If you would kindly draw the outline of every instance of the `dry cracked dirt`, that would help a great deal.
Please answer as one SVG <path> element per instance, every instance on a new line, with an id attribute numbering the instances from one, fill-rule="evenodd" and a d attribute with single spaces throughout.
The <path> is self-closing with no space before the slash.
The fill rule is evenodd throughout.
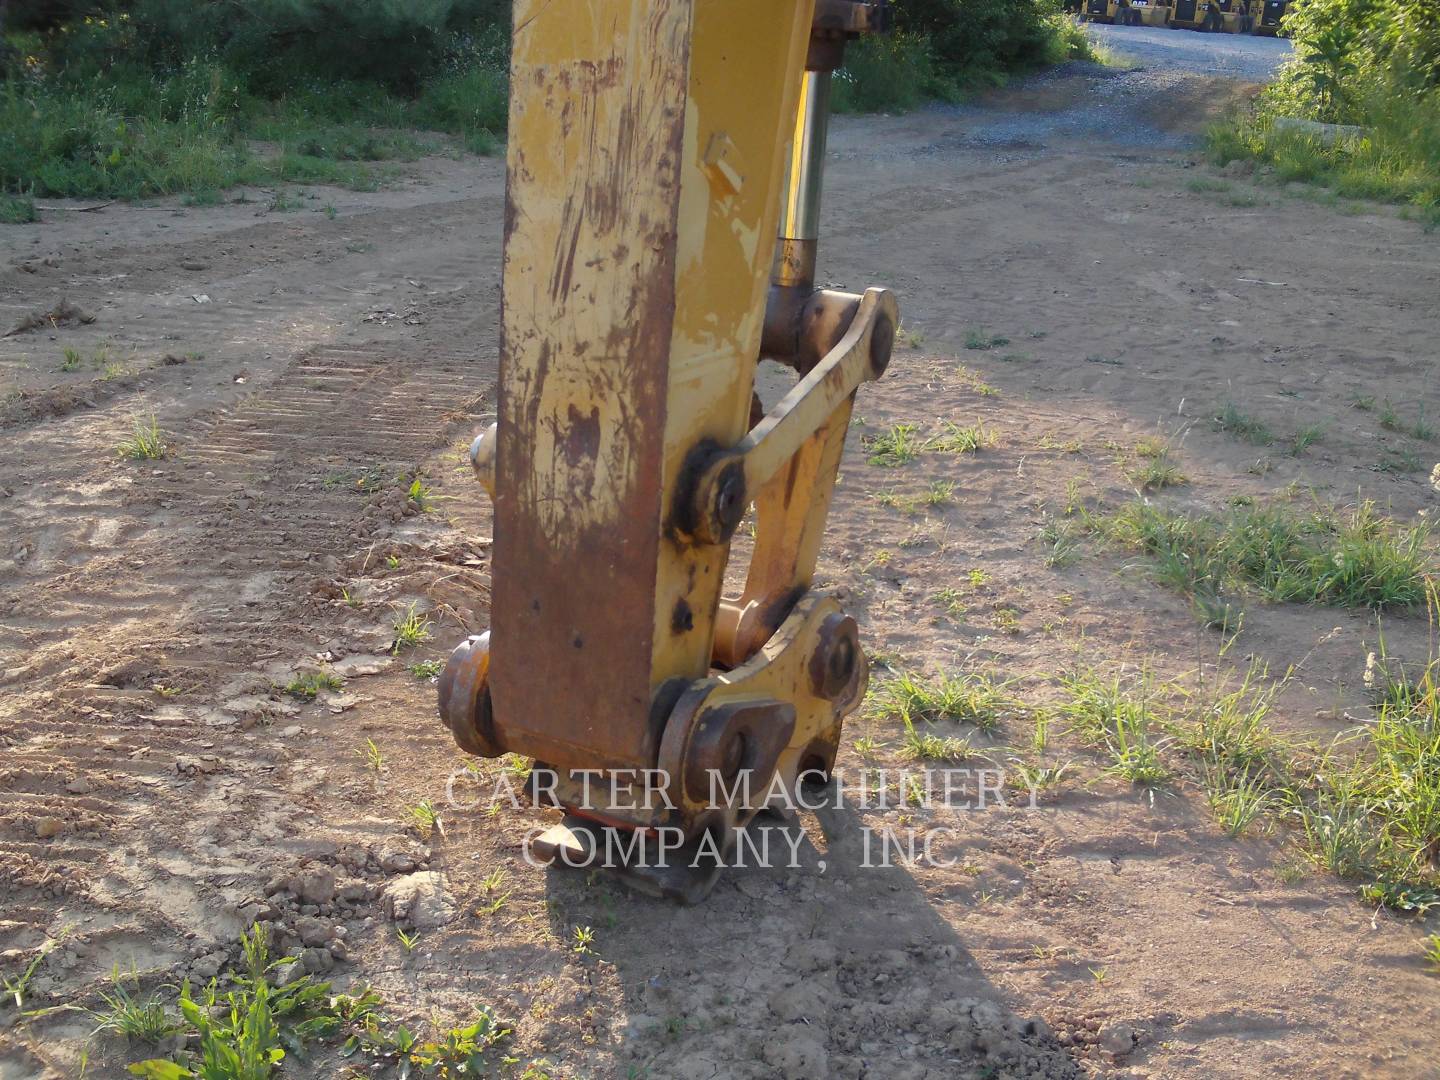
<path id="1" fill-rule="evenodd" d="M 312 192 L 294 213 L 268 212 L 265 192 L 215 209 L 158 204 L 55 211 L 0 233 L 0 313 L 6 326 L 66 299 L 88 316 L 0 339 L 0 976 L 15 977 L 46 943 L 24 1006 L 95 1005 L 117 969 L 159 989 L 234 971 L 240 933 L 257 920 L 338 988 L 375 986 L 395 1023 L 446 1028 L 489 1006 L 513 1029 L 506 1053 L 555 1077 L 678 1080 L 1041 1077 L 1424 1077 L 1440 1072 L 1440 985 L 1419 960 L 1425 925 L 1361 904 L 1353 886 L 1304 864 L 1287 829 L 1227 840 L 1192 780 L 1141 791 L 1055 724 L 1042 760 L 1072 766 L 1033 810 L 1020 792 L 982 811 L 845 805 L 807 816 L 800 867 L 730 871 L 702 907 L 686 908 L 632 894 L 603 876 L 527 867 L 520 842 L 549 812 L 486 806 L 481 796 L 513 763 L 465 760 L 436 720 L 429 663 L 487 621 L 490 509 L 463 460 L 464 443 L 493 415 L 503 168 L 499 160 L 434 156 L 381 193 Z M 858 617 L 881 686 L 889 670 L 992 671 L 1034 710 L 1078 664 L 1141 670 L 1204 694 L 1258 662 L 1286 681 L 1270 721 L 1291 736 L 1325 740 L 1365 722 L 1361 671 L 1380 629 L 1367 613 L 1254 602 L 1230 649 L 1135 558 L 1088 543 L 1054 566 L 1037 536 L 1076 492 L 1095 505 L 1131 500 L 1135 445 L 1163 438 L 1188 480 L 1162 497 L 1194 511 L 1295 492 L 1342 504 L 1368 497 L 1402 520 L 1434 510 L 1434 445 L 1381 427 L 1357 396 L 1436 413 L 1438 241 L 1388 210 L 1328 206 L 1246 175 L 1218 176 L 1199 161 L 1193 135 L 1218 98 L 1212 78 L 1170 80 L 1161 99 L 1130 92 L 1126 107 L 1164 138 L 1116 143 L 1031 122 L 1107 96 L 1113 74 L 1073 70 L 962 109 L 837 121 L 826 198 L 822 276 L 846 288 L 885 283 L 900 294 L 906 336 L 885 381 L 863 387 L 819 574 Z M 82 1011 L 27 1017 L 0 1001 L 1 1078 L 113 1076 L 154 1049 L 100 1035 Z M 994 442 L 976 454 L 925 453 L 898 469 L 870 464 L 862 440 L 903 422 L 932 435 L 947 421 L 986 428 Z M 901 768 L 898 723 L 857 716 L 848 728 L 841 769 Z M 1223 402 L 1237 402 L 1283 437 L 1318 422 L 1324 437 L 1301 452 L 1240 442 L 1210 424 Z M 944 864 L 862 865 L 865 829 L 931 833 Z M 1035 746 L 1033 718 L 1017 713 L 971 743 L 1001 765 Z M 170 452 L 154 462 L 116 458 L 136 419 L 153 417 Z M 285 1077 L 352 1076 L 332 1045 L 284 1062 Z M 1423 652 L 1428 627 L 1423 614 L 1386 618 L 1391 648 Z M 283 691 L 296 674 L 324 668 L 339 677 L 311 701 Z M 393 653 L 397 614 L 413 613 L 428 636 Z M 427 799 L 442 821 L 428 836 L 410 809 Z M 925 502 L 933 484 L 953 484 L 950 501 Z M 1022 135 L 992 135 L 1023 115 Z"/>

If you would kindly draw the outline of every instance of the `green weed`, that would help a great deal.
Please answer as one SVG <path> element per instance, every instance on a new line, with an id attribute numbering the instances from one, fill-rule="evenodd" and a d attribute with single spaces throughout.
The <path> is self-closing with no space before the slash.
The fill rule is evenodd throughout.
<path id="1" fill-rule="evenodd" d="M 159 460 L 166 456 L 168 448 L 160 432 L 155 418 L 152 416 L 147 419 L 136 418 L 133 422 L 131 435 L 120 443 L 117 448 L 117 454 L 122 458 L 133 460 Z"/>
<path id="2" fill-rule="evenodd" d="M 985 351 L 1010 345 L 1010 339 L 1005 336 L 988 334 L 984 327 L 976 327 L 967 331 L 964 342 L 965 347 L 970 350 Z"/>
<path id="3" fill-rule="evenodd" d="M 406 808 L 408 814 L 416 826 L 422 838 L 428 838 L 434 833 L 444 837 L 443 821 L 437 808 L 428 800 L 423 800 L 417 804 Z"/>
<path id="4" fill-rule="evenodd" d="M 944 432 L 930 440 L 927 446 L 943 452 L 957 454 L 972 453 L 994 445 L 995 436 L 982 425 L 963 426 L 947 421 L 943 424 Z"/>
<path id="5" fill-rule="evenodd" d="M 913 462 L 926 447 L 926 440 L 920 438 L 918 424 L 898 423 L 878 435 L 868 437 L 865 443 L 868 453 L 868 464 L 890 468 L 894 468 Z"/>
<path id="6" fill-rule="evenodd" d="M 1291 453 L 1296 456 L 1302 454 L 1311 446 L 1323 440 L 1324 428 L 1321 424 L 1312 424 L 1301 427 L 1291 438 Z"/>
<path id="7" fill-rule="evenodd" d="M 156 1044 L 179 1029 L 178 1023 L 155 991 L 141 999 L 125 987 L 126 978 L 117 969 L 112 972 L 111 989 L 97 991 L 104 1008 L 85 1010 L 97 1024 L 93 1034 L 104 1033 Z M 138 981 L 133 973 L 129 977 L 130 982 Z"/>
<path id="8" fill-rule="evenodd" d="M 1420 441 L 1432 441 L 1435 437 L 1435 430 L 1425 419 L 1423 405 L 1419 407 L 1415 421 L 1403 420 L 1390 402 L 1386 401 L 1382 407 L 1379 421 L 1382 428 L 1410 436 Z"/>
<path id="9" fill-rule="evenodd" d="M 903 672 L 884 682 L 876 697 L 875 710 L 879 717 L 931 724 L 946 721 L 971 724 L 980 730 L 988 732 L 997 729 L 1005 720 L 1022 712 L 1019 702 L 1009 692 L 1010 682 L 999 682 L 990 676 L 980 673 L 953 675 L 941 673 L 929 678 L 915 672 Z"/>
<path id="10" fill-rule="evenodd" d="M 1233 402 L 1227 402 L 1213 420 L 1213 428 L 1255 445 L 1266 446 L 1273 444 L 1274 437 L 1268 427 L 1260 420 L 1240 411 Z"/>
<path id="11" fill-rule="evenodd" d="M 911 718 L 907 716 L 902 720 L 904 733 L 900 753 L 901 757 L 908 760 L 958 763 L 969 759 L 973 754 L 970 742 L 966 739 L 938 735 L 932 732 L 919 730 Z"/>
<path id="12" fill-rule="evenodd" d="M 331 995 L 329 983 L 315 983 L 310 975 L 302 975 L 280 988 L 271 979 L 289 959 L 270 961 L 266 941 L 267 927 L 258 924 L 243 940 L 244 970 L 234 975 L 236 988 L 221 996 L 214 982 L 196 997 L 187 981 L 182 987 L 179 1002 L 183 1031 L 190 1037 L 180 1062 L 155 1058 L 129 1066 L 129 1073 L 152 1080 L 269 1080 L 290 1051 L 297 1052 L 309 1042 L 336 1034 L 377 1000 L 367 993 L 357 999 Z"/>
<path id="13" fill-rule="evenodd" d="M 12 1001 L 17 1010 L 22 1008 L 28 987 L 40 965 L 46 957 L 64 938 L 60 937 L 49 939 L 38 949 L 27 965 L 18 975 L 10 976 L 0 975 L 0 1002 Z"/>
<path id="14" fill-rule="evenodd" d="M 1187 478 L 1165 453 L 1154 456 L 1145 457 L 1137 464 L 1126 471 L 1127 478 L 1143 492 L 1147 492 L 1180 485 L 1187 483 Z"/>
<path id="15" fill-rule="evenodd" d="M 380 772 L 383 766 L 383 753 L 372 738 L 367 738 L 364 746 L 355 752 L 364 760 L 367 767 L 376 772 Z"/>
<path id="16" fill-rule="evenodd" d="M 1430 933 L 1422 942 L 1421 957 L 1433 971 L 1440 972 L 1440 933 Z"/>
<path id="17" fill-rule="evenodd" d="M 432 639 L 433 622 L 419 611 L 417 603 L 411 602 L 403 611 L 397 608 L 393 628 L 394 636 L 390 651 L 397 656 L 402 649 L 416 647 Z"/>
<path id="18" fill-rule="evenodd" d="M 340 692 L 345 684 L 340 676 L 329 670 L 297 673 L 283 688 L 284 693 L 303 700 L 312 701 L 322 692 Z"/>

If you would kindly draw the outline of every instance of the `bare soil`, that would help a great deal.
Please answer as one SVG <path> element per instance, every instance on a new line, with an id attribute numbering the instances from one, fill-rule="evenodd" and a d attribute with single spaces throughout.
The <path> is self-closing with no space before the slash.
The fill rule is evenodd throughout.
<path id="1" fill-rule="evenodd" d="M 1440 1001 L 1418 953 L 1427 926 L 1361 905 L 1352 886 L 1304 866 L 1285 834 L 1227 841 L 1190 782 L 1146 794 L 1114 779 L 1057 724 L 1047 758 L 1077 765 L 1053 796 L 979 811 L 833 808 L 810 818 L 802 868 L 735 870 L 698 909 L 635 896 L 603 877 L 527 867 L 520 842 L 549 813 L 447 806 L 447 781 L 477 797 L 501 766 L 464 760 L 433 716 L 434 684 L 408 670 L 487 624 L 489 509 L 461 454 L 493 409 L 503 168 L 497 160 L 433 158 L 382 194 L 319 191 L 299 213 L 265 213 L 266 198 L 218 208 L 112 206 L 0 231 L 0 325 L 68 298 L 96 320 L 0 339 L 0 346 L 0 816 L 0 974 L 14 976 L 47 936 L 67 935 L 36 973 L 31 1007 L 89 1000 L 117 966 L 156 986 L 228 966 L 242 928 L 257 917 L 331 943 L 336 985 L 374 984 L 411 1027 L 460 1022 L 487 1003 L 515 1027 L 511 1052 L 565 1077 L 762 1078 L 1436 1076 Z M 1198 195 L 1186 183 L 1215 176 L 1187 148 L 1033 136 L 1007 147 L 969 136 L 1008 104 L 837 122 L 826 199 L 823 275 L 843 287 L 893 286 L 910 336 L 883 382 L 863 388 L 820 572 L 860 620 L 868 648 L 897 668 L 995 671 L 1032 704 L 1054 699 L 1060 673 L 1077 665 L 1127 665 L 1205 692 L 1255 661 L 1294 674 L 1273 720 L 1293 736 L 1327 741 L 1367 716 L 1359 677 L 1380 628 L 1368 614 L 1253 602 L 1231 651 L 1137 560 L 1089 547 L 1070 565 L 1048 570 L 1035 535 L 1076 490 L 1097 504 L 1135 497 L 1125 473 L 1142 436 L 1168 439 L 1189 482 L 1156 497 L 1215 512 L 1238 496 L 1374 500 L 1404 520 L 1432 510 L 1435 445 L 1384 429 L 1356 396 L 1440 415 L 1434 376 L 1440 259 L 1436 238 L 1383 210 L 1344 213 L 1241 175 Z M 77 1077 L 92 1022 L 73 1012 L 22 1023 L 0 1004 L 0 1078 Z M 997 444 L 972 456 L 929 453 L 897 470 L 868 465 L 860 439 L 901 421 L 935 432 L 945 419 L 990 428 Z M 378 891 L 416 867 L 443 873 L 456 913 L 405 951 Z M 863 829 L 919 827 L 955 865 L 860 866 Z M 1263 419 L 1283 441 L 1257 448 L 1211 429 L 1226 400 Z M 894 725 L 855 719 L 839 764 L 854 775 L 866 767 L 849 742 L 869 732 L 881 766 L 900 766 Z M 172 450 L 159 462 L 116 459 L 135 418 L 155 416 Z M 346 676 L 344 689 L 304 703 L 276 689 L 322 661 Z M 433 640 L 391 657 L 394 615 L 414 604 L 433 622 Z M 117 1076 L 148 1047 L 90 1040 L 88 1076 Z M 936 479 L 955 483 L 955 502 L 909 515 L 875 496 L 922 493 Z M 1030 746 L 1032 725 L 1021 719 L 977 744 L 1001 764 Z M 1386 618 L 1390 648 L 1418 656 L 1427 641 L 1424 615 Z M 442 809 L 444 834 L 421 840 L 406 809 L 426 798 Z M 344 1063 L 326 1054 L 285 1063 L 285 1076 L 346 1076 Z M 1081 72 L 1041 111 L 1067 109 L 1104 81 Z M 1206 109 L 1167 112 L 1166 129 L 1191 140 Z M 416 473 L 442 498 L 426 513 L 405 497 Z M 1325 436 L 1298 455 L 1283 440 L 1313 422 Z M 592 952 L 576 951 L 575 927 L 594 929 Z M 81 352 L 81 369 L 60 372 L 65 347 Z M 972 333 L 1008 342 L 971 350 Z"/>

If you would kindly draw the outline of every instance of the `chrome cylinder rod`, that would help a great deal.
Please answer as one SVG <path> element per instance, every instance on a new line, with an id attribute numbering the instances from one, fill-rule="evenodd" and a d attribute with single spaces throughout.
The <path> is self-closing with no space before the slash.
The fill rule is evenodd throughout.
<path id="1" fill-rule="evenodd" d="M 814 285 L 821 195 L 830 103 L 831 71 L 807 70 L 804 75 L 788 166 L 777 240 L 776 263 L 772 279 L 775 285 L 808 287 Z"/>

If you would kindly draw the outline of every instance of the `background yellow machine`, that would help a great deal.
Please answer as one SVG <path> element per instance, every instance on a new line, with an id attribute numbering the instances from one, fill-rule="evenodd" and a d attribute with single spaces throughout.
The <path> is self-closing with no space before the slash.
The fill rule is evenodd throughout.
<path id="1" fill-rule="evenodd" d="M 1252 0 L 1252 32 L 1259 35 L 1276 36 L 1279 32 L 1282 21 L 1288 9 L 1288 0 Z"/>
<path id="2" fill-rule="evenodd" d="M 475 440 L 471 458 L 495 505 L 491 630 L 457 647 L 440 682 L 440 715 L 464 750 L 492 757 L 512 751 L 536 759 L 535 776 L 554 775 L 540 796 L 564 808 L 567 818 L 531 846 L 541 858 L 610 866 L 641 887 L 693 902 L 707 892 L 750 818 L 832 769 L 844 716 L 863 698 L 867 669 L 855 622 L 811 582 L 857 386 L 886 370 L 898 319 L 895 297 L 882 288 L 856 295 L 814 288 L 830 79 L 848 39 L 883 27 L 885 8 L 846 0 L 519 0 L 514 7 L 498 424 Z M 758 409 L 752 386 L 761 355 L 793 365 L 801 379 L 768 413 Z M 743 589 L 724 592 L 731 537 L 753 505 L 756 538 Z"/>

